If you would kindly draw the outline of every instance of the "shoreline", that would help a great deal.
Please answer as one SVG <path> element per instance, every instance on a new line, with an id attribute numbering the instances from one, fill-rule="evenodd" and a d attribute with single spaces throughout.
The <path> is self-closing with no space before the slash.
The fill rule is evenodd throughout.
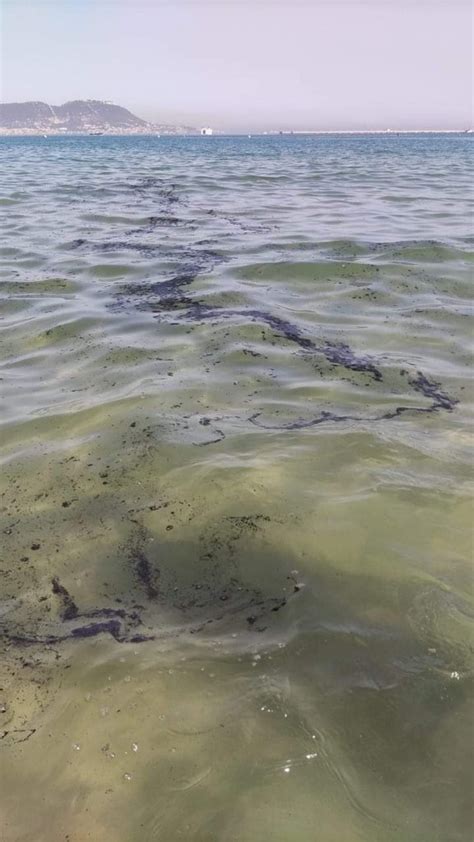
<path id="1" fill-rule="evenodd" d="M 474 129 L 414 129 L 392 130 L 381 129 L 369 130 L 282 130 L 239 132 L 223 132 L 215 131 L 212 137 L 246 137 L 313 136 L 351 136 L 380 135 L 384 136 L 449 134 L 464 135 L 474 134 Z M 98 130 L 99 134 L 87 132 L 55 132 L 46 130 L 20 130 L 0 128 L 0 137 L 79 137 L 146 137 L 169 138 L 197 138 L 202 136 L 197 132 L 176 132 L 106 131 Z"/>

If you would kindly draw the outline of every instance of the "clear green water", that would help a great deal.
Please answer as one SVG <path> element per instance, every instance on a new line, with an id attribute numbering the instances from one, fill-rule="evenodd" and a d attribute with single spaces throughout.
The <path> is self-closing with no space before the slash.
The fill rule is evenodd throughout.
<path id="1" fill-rule="evenodd" d="M 1 376 L 2 539 L 0 621 L 0 821 L 2 842 L 181 842 L 466 842 L 472 838 L 472 516 L 470 302 L 473 259 L 471 137 L 427 137 L 208 139 L 107 138 L 2 140 L 0 286 L 2 303 Z"/>

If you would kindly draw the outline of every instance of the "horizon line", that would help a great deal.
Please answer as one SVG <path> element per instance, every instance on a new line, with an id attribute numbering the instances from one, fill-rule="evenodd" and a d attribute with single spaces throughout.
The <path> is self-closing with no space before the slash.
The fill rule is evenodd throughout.
<path id="1" fill-rule="evenodd" d="M 278 129 L 251 129 L 229 130 L 213 129 L 213 135 L 206 135 L 207 139 L 219 137 L 242 136 L 270 136 L 319 135 L 368 135 L 372 134 L 383 135 L 418 134 L 474 134 L 474 126 L 458 128 L 420 128 L 388 129 L 384 128 L 364 129 L 286 129 L 282 130 Z M 103 129 L 102 136 L 146 136 L 201 137 L 201 130 L 166 132 L 166 124 L 156 125 L 157 129 L 161 128 L 162 132 L 125 129 L 123 131 Z M 0 127 L 0 136 L 44 136 L 44 131 L 32 129 L 19 129 L 4 128 Z M 88 130 L 56 131 L 52 130 L 47 133 L 51 136 L 89 136 Z M 172 129 L 173 125 L 169 124 L 168 128 Z M 152 123 L 149 129 L 153 129 Z"/>

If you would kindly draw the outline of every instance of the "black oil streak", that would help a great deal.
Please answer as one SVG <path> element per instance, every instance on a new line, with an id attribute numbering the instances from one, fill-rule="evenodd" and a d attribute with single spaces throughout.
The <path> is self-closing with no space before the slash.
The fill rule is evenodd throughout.
<path id="1" fill-rule="evenodd" d="M 53 594 L 60 596 L 62 601 L 63 607 L 62 620 L 65 621 L 73 619 L 78 616 L 78 609 L 74 601 L 65 587 L 60 583 L 58 578 L 54 577 L 52 580 L 52 588 Z"/>
<path id="2" fill-rule="evenodd" d="M 15 729 L 11 731 L 6 730 L 0 733 L 0 740 L 2 740 L 9 736 L 9 735 L 13 737 L 13 743 L 20 743 L 25 742 L 31 738 L 36 732 L 37 728 L 33 728 L 29 729 Z M 16 734 L 24 734 L 27 736 L 19 737 L 15 737 Z"/>
<path id="3" fill-rule="evenodd" d="M 121 288 L 118 298 L 122 302 L 131 299 L 138 308 L 148 309 L 159 318 L 166 318 L 174 312 L 183 319 L 197 323 L 211 320 L 214 324 L 223 319 L 237 318 L 265 324 L 278 335 L 295 344 L 306 353 L 323 356 L 328 363 L 356 372 L 368 375 L 376 382 L 383 382 L 383 375 L 375 360 L 368 356 L 358 356 L 346 342 L 315 341 L 304 335 L 298 326 L 267 311 L 253 308 L 226 309 L 208 305 L 185 294 L 184 289 L 190 286 L 201 273 L 210 271 L 226 259 L 223 254 L 212 250 L 193 247 L 185 249 L 163 248 L 154 244 L 120 241 L 96 243 L 78 239 L 70 247 L 75 248 L 86 246 L 104 252 L 121 249 L 129 249 L 152 256 L 156 254 L 174 259 L 178 258 L 182 263 L 181 271 L 167 279 L 152 283 L 129 284 Z M 416 378 L 407 381 L 412 389 L 430 400 L 431 404 L 426 407 L 401 406 L 375 417 L 354 416 L 323 412 L 311 419 L 301 419 L 282 425 L 267 425 L 258 420 L 262 413 L 255 413 L 248 419 L 251 423 L 263 429 L 288 431 L 314 427 L 322 423 L 351 421 L 358 422 L 377 422 L 397 418 L 406 413 L 431 413 L 439 410 L 452 411 L 458 402 L 442 391 L 439 383 L 430 380 L 422 372 L 418 372 Z M 145 191 L 156 190 L 158 198 L 167 205 L 179 201 L 175 186 L 154 177 L 148 177 L 137 183 L 125 184 L 128 188 L 141 194 Z M 173 215 L 167 209 L 160 214 L 148 218 L 149 226 L 186 224 L 185 220 Z M 194 442 L 195 446 L 205 446 L 218 443 L 226 437 L 222 430 L 216 430 L 218 437 L 206 442 Z"/>
<path id="4" fill-rule="evenodd" d="M 218 434 L 217 438 L 202 442 L 194 442 L 193 445 L 202 447 L 218 443 L 225 439 L 226 437 L 223 431 L 217 429 L 217 430 L 213 431 Z"/>
<path id="5" fill-rule="evenodd" d="M 131 552 L 130 557 L 135 563 L 135 569 L 137 577 L 144 587 L 149 600 L 155 600 L 158 596 L 158 591 L 153 582 L 154 572 L 147 557 L 142 550 L 136 550 Z"/>
<path id="6" fill-rule="evenodd" d="M 232 527 L 230 537 L 224 541 L 218 536 L 211 536 L 207 554 L 200 556 L 212 565 L 208 575 L 188 587 L 178 589 L 171 580 L 162 594 L 155 585 L 153 579 L 159 575 L 146 556 L 143 547 L 147 537 L 145 530 L 141 527 L 133 545 L 128 547 L 128 557 L 134 566 L 134 571 L 150 602 L 158 600 L 164 605 L 180 611 L 189 624 L 186 629 L 191 634 L 198 634 L 210 624 L 229 618 L 245 618 L 252 631 L 261 633 L 268 627 L 260 622 L 271 613 L 276 613 L 286 606 L 289 598 L 293 598 L 300 588 L 296 588 L 291 596 L 267 597 L 258 589 L 247 587 L 236 578 L 230 578 L 224 586 L 214 579 L 222 553 L 227 565 L 234 552 L 233 544 L 240 536 L 243 530 L 256 530 L 264 523 L 268 523 L 271 519 L 265 514 L 258 513 L 230 517 L 226 519 Z M 49 646 L 63 642 L 93 638 L 103 634 L 109 635 L 118 643 L 138 643 L 155 640 L 157 635 L 144 633 L 137 628 L 144 625 L 138 611 L 121 608 L 99 608 L 80 612 L 70 593 L 55 576 L 52 581 L 53 593 L 62 599 L 63 608 L 61 633 L 42 635 L 29 635 L 3 630 L 3 637 L 9 644 L 20 647 L 40 645 Z M 135 604 L 134 609 L 144 608 Z"/>
<path id="7" fill-rule="evenodd" d="M 122 636 L 122 625 L 118 619 L 110 620 L 78 627 L 72 630 L 69 636 L 72 638 L 87 638 L 96 636 L 102 633 L 109 633 L 115 640 L 120 641 Z"/>

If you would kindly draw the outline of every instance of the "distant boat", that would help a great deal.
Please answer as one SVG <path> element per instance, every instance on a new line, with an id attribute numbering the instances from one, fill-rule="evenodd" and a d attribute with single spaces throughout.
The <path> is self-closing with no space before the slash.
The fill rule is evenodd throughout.
<path id="1" fill-rule="evenodd" d="M 87 133 L 91 136 L 100 136 L 104 134 L 104 132 L 102 131 L 91 131 Z"/>
<path id="2" fill-rule="evenodd" d="M 200 132 L 201 134 L 201 136 L 212 136 L 213 134 L 213 129 L 209 127 L 203 127 Z"/>

